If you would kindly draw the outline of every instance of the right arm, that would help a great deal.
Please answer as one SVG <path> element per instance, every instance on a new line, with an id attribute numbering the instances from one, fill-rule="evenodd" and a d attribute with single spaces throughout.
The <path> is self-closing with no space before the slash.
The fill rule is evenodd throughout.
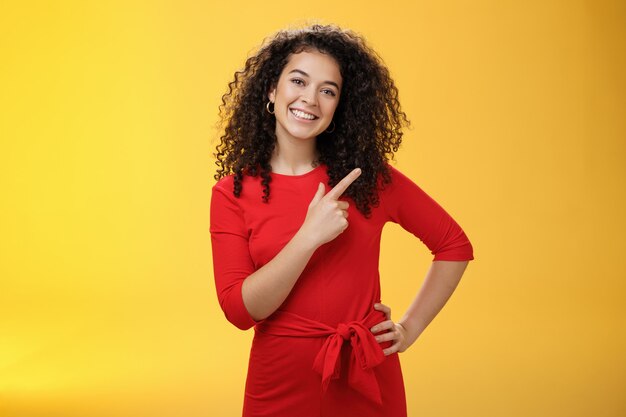
<path id="1" fill-rule="evenodd" d="M 244 305 L 253 319 L 259 321 L 269 316 L 282 304 L 289 294 L 318 246 L 310 239 L 301 227 L 294 236 L 273 259 L 246 278 L 242 284 L 242 296 Z"/>
<path id="2" fill-rule="evenodd" d="M 228 319 L 239 328 L 245 330 L 267 317 L 277 310 L 287 297 L 316 249 L 323 244 L 334 239 L 348 226 L 347 216 L 348 202 L 337 200 L 345 190 L 360 174 L 360 170 L 355 169 L 324 196 L 324 184 L 319 184 L 318 189 L 310 203 L 305 220 L 299 230 L 274 258 L 258 270 L 254 271 L 247 244 L 247 236 L 236 208 L 223 195 L 214 192 L 211 205 L 211 219 L 214 272 L 220 304 Z"/>

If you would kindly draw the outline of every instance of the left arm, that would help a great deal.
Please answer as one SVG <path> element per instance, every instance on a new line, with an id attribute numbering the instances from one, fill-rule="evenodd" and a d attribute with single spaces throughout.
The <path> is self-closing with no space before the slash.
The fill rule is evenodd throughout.
<path id="1" fill-rule="evenodd" d="M 469 260 L 473 260 L 473 247 L 463 230 L 453 218 L 433 199 L 408 177 L 390 165 L 392 181 L 382 192 L 381 199 L 389 221 L 397 223 L 420 239 L 431 251 L 434 258 L 421 289 L 400 321 L 395 324 L 391 319 L 391 309 L 381 304 L 374 307 L 385 312 L 387 320 L 372 327 L 372 332 L 376 333 L 388 329 L 386 333 L 376 336 L 377 341 L 382 342 L 395 340 L 391 346 L 383 350 L 386 355 L 397 352 L 403 352 L 416 340 L 443 307 L 454 291 L 466 268 Z"/>

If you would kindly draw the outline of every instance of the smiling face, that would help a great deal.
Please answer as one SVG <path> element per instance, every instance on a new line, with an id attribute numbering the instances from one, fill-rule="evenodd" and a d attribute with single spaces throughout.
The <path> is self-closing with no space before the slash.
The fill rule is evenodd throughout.
<path id="1" fill-rule="evenodd" d="M 276 120 L 276 134 L 278 139 L 297 140 L 313 139 L 330 126 L 336 108 L 339 102 L 342 80 L 339 67 L 335 59 L 328 55 L 315 50 L 292 54 L 282 71 L 276 87 L 270 91 L 268 97 L 274 104 L 274 113 Z"/>

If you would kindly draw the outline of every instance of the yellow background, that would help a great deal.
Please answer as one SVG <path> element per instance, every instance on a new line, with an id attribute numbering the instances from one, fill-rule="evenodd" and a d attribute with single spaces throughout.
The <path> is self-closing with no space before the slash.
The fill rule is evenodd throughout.
<path id="1" fill-rule="evenodd" d="M 1 80 L 0 217 L 0 417 L 239 416 L 252 331 L 242 332 L 226 321 L 219 307 L 214 289 L 208 224 L 218 104 L 229 80 L 262 39 L 278 29 L 310 19 L 347 26 L 363 34 L 386 62 L 400 90 L 400 99 L 414 127 L 407 131 L 396 165 L 444 206 L 464 228 L 473 243 L 476 256 L 452 298 L 414 345 L 401 355 L 410 416 L 626 416 L 625 258 L 626 168 L 626 5 L 619 1 L 390 1 L 365 4 L 361 1 L 246 1 L 232 2 L 95 2 L 4 1 L 0 3 Z M 383 299 L 398 320 L 418 290 L 432 257 L 423 245 L 397 225 L 389 224 L 384 230 L 381 266 Z"/>

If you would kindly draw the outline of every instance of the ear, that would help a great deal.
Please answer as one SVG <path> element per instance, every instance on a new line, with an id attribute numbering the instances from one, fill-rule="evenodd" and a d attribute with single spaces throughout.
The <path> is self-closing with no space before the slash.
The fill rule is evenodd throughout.
<path id="1" fill-rule="evenodd" d="M 268 93 L 268 97 L 271 102 L 274 103 L 275 101 L 276 91 L 276 87 L 272 87 Z"/>

